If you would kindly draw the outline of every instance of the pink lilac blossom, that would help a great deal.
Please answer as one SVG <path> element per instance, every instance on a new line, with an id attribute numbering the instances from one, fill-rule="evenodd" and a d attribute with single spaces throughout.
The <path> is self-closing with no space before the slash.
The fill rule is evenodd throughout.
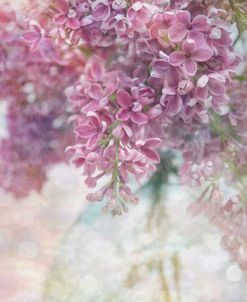
<path id="1" fill-rule="evenodd" d="M 162 138 L 162 125 L 168 129 L 176 119 L 182 119 L 185 124 L 194 123 L 199 125 L 195 128 L 205 127 L 210 124 L 211 109 L 217 112 L 221 112 L 221 108 L 230 101 L 225 92 L 230 86 L 231 78 L 234 73 L 233 68 L 239 61 L 230 42 L 230 34 L 226 31 L 228 24 L 207 8 L 198 6 L 200 14 L 181 9 L 175 10 L 139 1 L 133 3 L 125 2 L 99 1 L 94 3 L 77 1 L 71 2 L 62 1 L 57 7 L 55 2 L 49 10 L 49 14 L 54 15 L 47 23 L 66 39 L 75 35 L 81 36 L 79 44 L 95 53 L 88 61 L 84 73 L 76 84 L 67 91 L 75 121 L 75 132 L 78 143 L 75 147 L 68 148 L 76 154 L 76 163 L 84 163 L 92 151 L 98 154 L 95 164 L 90 166 L 86 165 L 87 183 L 94 186 L 104 174 L 100 170 L 100 163 L 110 151 L 112 155 L 112 161 L 117 158 L 119 164 L 116 168 L 113 162 L 107 166 L 103 165 L 103 169 L 118 176 L 109 183 L 112 192 L 116 181 L 120 187 L 124 185 L 121 169 L 126 164 L 120 163 L 121 150 L 128 154 L 128 159 L 133 158 L 133 166 L 136 158 L 133 154 L 143 155 L 138 170 L 134 169 L 136 175 L 139 180 L 138 171 L 146 175 L 141 168 L 147 157 L 137 143 L 139 139 L 145 144 L 146 139 L 157 140 Z M 98 34 L 92 41 L 83 38 L 86 26 L 96 26 Z M 74 18 L 81 21 L 81 28 L 73 28 L 67 24 L 69 18 Z M 129 61 L 123 61 L 123 55 L 127 57 Z M 100 173 L 92 178 L 91 173 Z M 51 31 L 48 30 L 48 36 L 52 37 Z M 155 170 L 152 163 L 150 172 Z M 120 32 L 117 24 L 124 30 Z M 105 61 L 110 62 L 106 68 Z M 110 43 L 100 43 L 104 40 Z M 160 121 L 159 128 L 156 121 Z M 70 10 L 71 15 L 67 17 Z M 69 35 L 65 35 L 66 30 Z"/>
<path id="2" fill-rule="evenodd" d="M 35 43 L 43 36 L 37 34 L 43 31 L 36 23 L 32 23 L 33 28 L 37 31 L 34 35 L 28 32 L 24 36 L 32 42 L 30 54 L 26 43 L 22 37 L 27 29 L 22 17 L 17 14 L 6 5 L 2 11 L 1 26 L 0 34 L 1 38 L 0 47 L 3 54 L 0 64 L 0 82 L 1 86 L 0 99 L 7 103 L 7 112 L 6 116 L 8 132 L 8 137 L 0 141 L 0 186 L 18 197 L 24 197 L 32 190 L 40 191 L 46 179 L 46 171 L 51 165 L 68 160 L 63 152 L 67 145 L 73 141 L 70 128 L 66 121 L 66 96 L 64 92 L 65 88 L 75 80 L 82 69 L 78 64 L 83 65 L 82 55 L 76 52 L 68 55 L 61 54 L 60 62 L 52 61 L 52 57 L 44 61 L 43 55 L 40 51 L 41 43 Z"/>
<path id="3" fill-rule="evenodd" d="M 97 201 L 107 195 L 111 206 L 107 203 L 106 208 L 111 208 L 114 214 L 127 210 L 120 192 L 125 189 L 128 174 L 134 175 L 138 181 L 154 170 L 159 158 L 157 152 L 152 148 L 173 148 L 183 151 L 187 169 L 183 168 L 190 180 L 200 184 L 208 178 L 213 164 L 221 165 L 221 163 L 216 163 L 205 155 L 205 163 L 201 162 L 201 176 L 189 175 L 190 161 L 196 166 L 199 156 L 189 159 L 186 140 L 186 130 L 179 139 L 179 133 L 175 133 L 178 140 L 172 136 L 174 123 L 178 123 L 182 129 L 188 127 L 188 134 L 195 142 L 203 129 L 210 129 L 213 114 L 222 114 L 224 108 L 229 102 L 227 91 L 231 86 L 231 79 L 239 59 L 232 46 L 227 22 L 220 18 L 216 11 L 213 15 L 210 10 L 201 5 L 200 14 L 181 9 L 175 10 L 154 5 L 150 17 L 143 2 L 127 3 L 118 8 L 109 1 L 104 1 L 102 5 L 87 5 L 88 12 L 92 12 L 93 17 L 94 6 L 98 7 L 95 22 L 106 22 L 115 8 L 126 19 L 124 35 L 116 30 L 113 36 L 110 27 L 104 32 L 98 23 L 98 27 L 108 38 L 115 36 L 110 45 L 84 42 L 85 47 L 89 47 L 93 54 L 86 64 L 85 71 L 75 85 L 67 90 L 74 121 L 74 130 L 77 140 L 77 145 L 67 148 L 75 157 L 76 166 L 83 166 L 87 185 L 94 188 L 100 179 L 109 174 L 110 182 L 94 195 L 90 194 L 89 199 Z M 143 26 L 135 26 L 136 31 L 133 36 L 129 31 L 135 17 L 142 20 Z M 202 149 L 206 143 L 214 143 L 209 130 L 208 141 L 202 136 Z M 181 27 L 179 31 L 181 38 L 176 31 L 177 24 Z M 143 146 L 150 145 L 148 149 Z M 124 61 L 124 56 L 129 59 Z"/>
<path id="4" fill-rule="evenodd" d="M 241 259 L 239 252 L 230 243 L 232 236 L 240 238 L 238 246 L 246 245 L 246 237 L 242 235 L 243 225 L 242 220 L 236 223 L 239 215 L 246 217 L 245 203 L 242 199 L 241 195 L 247 157 L 246 136 L 246 105 L 242 101 L 245 96 L 242 92 L 247 87 L 233 80 L 240 57 L 236 54 L 231 36 L 231 23 L 233 19 L 233 10 L 228 1 L 206 0 L 176 0 L 166 3 L 161 1 L 89 0 L 53 0 L 45 2 L 42 8 L 34 5 L 28 15 L 29 28 L 22 35 L 22 39 L 10 39 L 9 44 L 24 49 L 21 53 L 14 52 L 7 54 L 4 48 L 0 53 L 3 58 L 1 68 L 7 68 L 9 77 L 0 80 L 6 83 L 10 82 L 15 70 L 13 62 L 29 53 L 30 65 L 41 62 L 58 65 L 64 72 L 58 72 L 54 85 L 61 81 L 59 88 L 62 93 L 66 90 L 70 119 L 74 124 L 75 144 L 68 147 L 66 151 L 72 155 L 74 164 L 83 170 L 86 185 L 95 191 L 87 196 L 89 201 L 97 202 L 107 198 L 104 208 L 116 216 L 127 211 L 127 203 L 138 203 L 128 184 L 134 177 L 139 183 L 154 173 L 160 158 L 159 151 L 168 150 L 181 153 L 183 160 L 180 169 L 181 183 L 193 186 L 206 186 L 206 190 L 190 210 L 195 213 L 204 211 L 212 222 L 219 226 L 225 234 L 223 242 L 237 260 L 245 265 L 246 258 Z M 239 192 L 240 197 L 234 201 L 234 208 L 231 199 L 224 203 L 224 193 L 220 185 L 222 181 Z M 36 83 L 38 88 L 47 92 L 47 87 Z M 48 75 L 46 80 L 49 88 L 52 81 Z M 33 66 L 28 66 L 28 73 L 33 74 Z M 80 55 L 87 58 L 86 63 L 79 59 Z M 5 33 L 1 33 L 3 40 L 7 38 Z M 56 100 L 60 97 L 63 105 L 63 97 L 58 94 Z M 55 119 L 48 114 L 48 121 Z M 209 203 L 203 202 L 206 195 Z M 228 220 L 232 221 L 227 229 Z M 37 125 L 38 129 L 42 129 L 42 125 Z M 4 89 L 6 96 L 8 91 Z"/>

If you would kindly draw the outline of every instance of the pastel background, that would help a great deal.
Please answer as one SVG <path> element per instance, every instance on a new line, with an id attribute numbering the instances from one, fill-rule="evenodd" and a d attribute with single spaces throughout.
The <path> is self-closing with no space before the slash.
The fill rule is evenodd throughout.
<path id="1" fill-rule="evenodd" d="M 61 164 L 52 168 L 49 173 L 49 178 L 40 195 L 32 192 L 28 198 L 17 200 L 10 194 L 0 191 L 0 302 L 85 302 L 89 301 L 100 302 L 162 302 L 247 302 L 247 277 L 234 262 L 230 260 L 227 253 L 221 247 L 220 242 L 221 234 L 202 217 L 192 218 L 187 215 L 187 206 L 194 197 L 192 192 L 182 190 L 176 185 L 176 181 L 164 192 L 162 202 L 154 206 L 151 194 L 141 193 L 140 204 L 131 208 L 130 213 L 120 217 L 113 218 L 108 214 L 102 213 L 98 205 L 90 205 L 85 199 L 86 192 L 80 173 L 71 166 Z M 0 132 L 4 134 L 4 108 L 1 108 Z M 11 2 L 21 8 L 22 2 L 17 0 Z"/>

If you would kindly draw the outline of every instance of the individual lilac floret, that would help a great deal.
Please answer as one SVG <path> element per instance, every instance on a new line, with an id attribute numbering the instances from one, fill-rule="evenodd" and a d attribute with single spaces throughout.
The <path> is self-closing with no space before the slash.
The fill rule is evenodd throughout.
<path id="1" fill-rule="evenodd" d="M 208 60 L 213 57 L 213 52 L 208 48 L 198 48 L 195 41 L 191 39 L 187 39 L 189 40 L 184 41 L 182 45 L 182 51 L 173 51 L 169 57 L 169 63 L 173 66 L 182 66 L 185 72 L 188 76 L 193 76 L 197 73 L 198 67 L 197 63 L 209 61 Z"/>
<path id="2" fill-rule="evenodd" d="M 148 119 L 146 115 L 142 112 L 143 108 L 141 103 L 133 101 L 131 96 L 127 91 L 123 90 L 119 90 L 117 94 L 117 102 L 121 109 L 119 109 L 116 115 L 117 119 L 121 121 L 128 121 L 129 119 L 134 123 L 139 124 L 143 124 L 147 123 Z"/>
<path id="3" fill-rule="evenodd" d="M 55 24 L 67 26 L 69 28 L 74 30 L 79 28 L 80 26 L 80 22 L 78 18 L 77 17 L 76 10 L 69 6 L 69 4 L 64 0 L 56 0 L 55 3 L 58 13 L 53 17 L 53 21 Z"/>
<path id="4" fill-rule="evenodd" d="M 186 37 L 188 34 L 188 38 L 191 38 L 199 33 L 203 33 L 207 32 L 210 28 L 210 24 L 207 16 L 203 15 L 198 15 L 192 19 L 191 14 L 189 11 L 178 11 L 176 14 L 176 21 L 170 28 L 168 33 L 169 37 L 172 42 L 179 42 L 183 41 Z"/>

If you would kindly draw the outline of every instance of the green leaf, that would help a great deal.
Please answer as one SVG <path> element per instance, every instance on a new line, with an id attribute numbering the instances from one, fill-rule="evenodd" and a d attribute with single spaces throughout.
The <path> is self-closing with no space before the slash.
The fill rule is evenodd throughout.
<path id="1" fill-rule="evenodd" d="M 246 29 L 247 31 L 247 14 L 240 9 L 236 7 L 235 8 L 235 19 L 237 27 L 239 31 L 239 33 L 243 33 Z"/>

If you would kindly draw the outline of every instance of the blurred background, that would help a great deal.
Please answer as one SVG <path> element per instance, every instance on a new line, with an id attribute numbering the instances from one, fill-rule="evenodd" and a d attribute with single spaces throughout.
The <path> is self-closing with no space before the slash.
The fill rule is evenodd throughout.
<path id="1" fill-rule="evenodd" d="M 0 190 L 0 302 L 7 302 L 128 302 L 247 302 L 247 275 L 232 261 L 220 245 L 221 235 L 219 231 L 208 223 L 207 219 L 201 216 L 192 219 L 187 212 L 188 205 L 198 196 L 198 192 L 180 187 L 176 178 L 172 173 L 175 163 L 169 158 L 169 164 L 165 163 L 147 185 L 138 190 L 140 205 L 131 207 L 129 213 L 120 217 L 112 217 L 101 210 L 102 204 L 88 204 L 85 198 L 86 192 L 80 172 L 70 165 L 58 164 L 50 168 L 48 178 L 40 194 L 33 192 L 27 197 L 18 199 L 5 192 Z M 0 106 L 0 136 L 5 136 L 5 107 Z M 22 0 L 11 1 L 16 7 L 22 7 Z"/>

